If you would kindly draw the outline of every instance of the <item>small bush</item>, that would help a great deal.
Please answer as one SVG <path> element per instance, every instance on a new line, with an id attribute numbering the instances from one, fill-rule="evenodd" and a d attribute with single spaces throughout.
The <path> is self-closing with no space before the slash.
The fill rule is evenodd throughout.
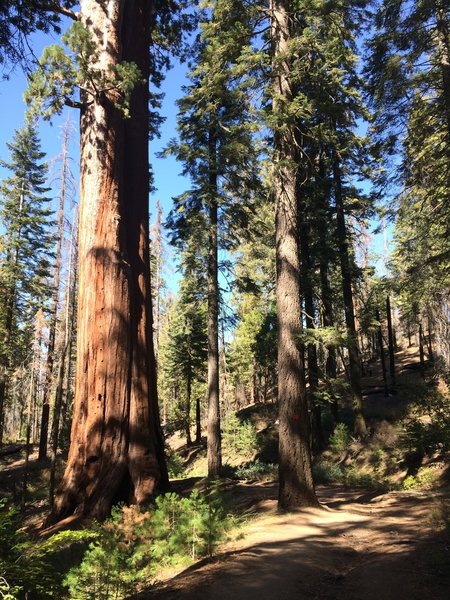
<path id="1" fill-rule="evenodd" d="M 247 465 L 236 468 L 235 475 L 238 479 L 249 480 L 262 480 L 275 479 L 278 474 L 278 466 L 272 463 L 264 463 L 256 459 L 255 461 Z"/>
<path id="2" fill-rule="evenodd" d="M 414 475 L 407 476 L 403 482 L 402 486 L 404 490 L 424 489 L 431 488 L 436 482 L 438 478 L 438 473 L 433 469 L 424 467 L 418 470 L 417 475 L 413 476 Z"/>
<path id="3" fill-rule="evenodd" d="M 339 454 L 344 453 L 347 449 L 350 442 L 351 438 L 349 431 L 346 425 L 342 423 L 338 423 L 335 428 L 333 433 L 330 438 L 330 447 L 332 451 Z"/>
<path id="4" fill-rule="evenodd" d="M 447 393 L 441 392 L 431 382 L 427 385 L 423 384 L 418 386 L 415 392 L 414 410 L 410 420 L 405 426 L 400 441 L 401 447 L 412 453 L 431 456 L 436 452 L 444 452 L 450 450 L 450 399 Z"/>
<path id="5" fill-rule="evenodd" d="M 168 473 L 170 478 L 179 478 L 184 474 L 185 470 L 181 457 L 173 450 L 167 446 L 165 450 Z"/>
<path id="6" fill-rule="evenodd" d="M 149 582 L 163 566 L 184 564 L 204 556 L 211 556 L 224 536 L 231 522 L 224 513 L 219 499 L 213 495 L 203 496 L 195 491 L 186 499 L 172 493 L 157 497 L 153 511 L 143 513 L 136 507 L 120 507 L 114 510 L 111 519 L 98 528 L 97 538 L 89 547 L 80 565 L 70 571 L 64 582 L 69 589 L 70 598 L 74 600 L 119 600 L 138 591 L 142 584 Z"/>
<path id="7" fill-rule="evenodd" d="M 254 455 L 258 448 L 257 435 L 256 429 L 250 421 L 245 421 L 241 422 L 235 413 L 230 413 L 227 417 L 224 424 L 222 439 L 224 451 L 228 456 L 237 455 L 244 458 L 248 458 Z"/>
<path id="8" fill-rule="evenodd" d="M 64 563 L 61 559 L 61 555 L 69 546 L 71 551 L 75 545 L 83 545 L 95 535 L 90 531 L 65 531 L 57 534 L 42 542 L 30 538 L 21 527 L 19 509 L 13 506 L 6 506 L 5 501 L 0 501 L 0 598 L 8 600 L 27 597 L 35 600 L 66 597 L 63 588 L 63 577 Z"/>
<path id="9" fill-rule="evenodd" d="M 313 474 L 315 482 L 327 484 L 334 483 L 340 483 L 354 487 L 364 487 L 372 489 L 383 489 L 390 486 L 385 478 L 380 478 L 377 473 L 369 473 L 353 466 L 347 467 L 327 461 L 323 461 L 313 466 Z"/>
<path id="10" fill-rule="evenodd" d="M 316 483 L 345 483 L 345 476 L 344 469 L 339 465 L 331 462 L 323 461 L 313 466 L 313 476 Z"/>
<path id="11" fill-rule="evenodd" d="M 430 524 L 436 529 L 441 530 L 445 530 L 450 531 L 450 499 L 443 499 L 438 502 L 433 509 L 430 516 Z"/>

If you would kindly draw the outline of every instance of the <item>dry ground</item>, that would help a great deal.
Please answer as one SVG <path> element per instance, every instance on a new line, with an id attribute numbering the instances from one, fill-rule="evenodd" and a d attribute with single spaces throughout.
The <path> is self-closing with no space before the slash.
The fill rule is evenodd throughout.
<path id="1" fill-rule="evenodd" d="M 257 500 L 255 507 L 260 516 L 246 524 L 244 538 L 228 545 L 222 554 L 214 560 L 196 564 L 155 589 L 139 595 L 139 599 L 168 600 L 355 600 L 448 600 L 450 596 L 450 537 L 432 526 L 432 518 L 444 496 L 444 491 L 429 493 L 393 492 L 378 494 L 345 489 L 340 486 L 319 488 L 322 509 L 305 509 L 296 513 L 280 514 L 276 512 L 275 484 L 237 485 L 236 494 L 242 497 L 243 512 L 250 497 Z"/>

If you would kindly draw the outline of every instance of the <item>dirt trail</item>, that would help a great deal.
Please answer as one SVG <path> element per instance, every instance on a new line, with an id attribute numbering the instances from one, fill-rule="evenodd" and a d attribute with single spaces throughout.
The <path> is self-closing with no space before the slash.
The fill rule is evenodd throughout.
<path id="1" fill-rule="evenodd" d="M 323 505 L 323 509 L 305 509 L 296 513 L 276 514 L 275 488 L 274 484 L 265 484 L 255 491 L 262 497 L 257 509 L 265 513 L 245 527 L 245 538 L 229 545 L 225 552 L 212 562 L 194 565 L 168 582 L 159 589 L 141 594 L 140 599 L 151 598 L 159 600 L 300 600 L 403 600 L 448 600 L 450 596 L 450 550 L 448 537 L 432 531 L 429 519 L 438 500 L 436 494 L 400 492 L 378 494 L 345 489 L 338 486 L 319 489 L 319 496 Z"/>

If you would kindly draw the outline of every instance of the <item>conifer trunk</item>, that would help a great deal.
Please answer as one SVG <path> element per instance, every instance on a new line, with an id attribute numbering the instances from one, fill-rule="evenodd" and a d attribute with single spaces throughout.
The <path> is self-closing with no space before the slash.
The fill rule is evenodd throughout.
<path id="1" fill-rule="evenodd" d="M 219 304 L 218 265 L 218 216 L 216 158 L 216 141 L 214 132 L 210 130 L 209 135 L 209 225 L 207 279 L 208 293 L 208 330 L 207 334 L 208 340 L 208 408 L 207 443 L 208 477 L 213 479 L 219 477 L 222 465 L 221 446 L 220 413 L 219 382 L 219 330 L 218 326 Z"/>
<path id="2" fill-rule="evenodd" d="M 188 369 L 186 385 L 186 396 L 185 417 L 186 439 L 187 446 L 192 446 L 192 441 L 190 427 L 190 421 L 191 401 L 192 379 L 192 375 L 191 370 L 189 367 Z"/>
<path id="3" fill-rule="evenodd" d="M 196 401 L 196 428 L 195 443 L 197 444 L 201 442 L 201 413 L 200 398 L 201 397 L 197 396 Z"/>
<path id="4" fill-rule="evenodd" d="M 447 155 L 450 155 L 450 35 L 448 19 L 446 18 L 445 3 L 441 0 L 434 0 L 434 9 L 436 21 L 438 44 L 438 53 L 442 76 L 442 87 L 443 103 L 445 114 L 447 129 Z"/>
<path id="5" fill-rule="evenodd" d="M 69 132 L 67 126 L 64 132 L 62 155 L 61 178 L 61 186 L 58 213 L 58 225 L 57 242 L 55 258 L 52 301 L 49 318 L 49 336 L 47 352 L 46 370 L 44 383 L 39 450 L 39 459 L 43 461 L 47 456 L 48 431 L 50 416 L 50 399 L 53 376 L 56 333 L 58 312 L 62 246 L 64 221 L 64 211 L 66 191 L 68 163 L 68 138 Z"/>
<path id="6" fill-rule="evenodd" d="M 423 336 L 423 332 L 422 323 L 420 323 L 419 326 L 419 356 L 420 360 L 421 374 L 422 378 L 425 378 L 425 364 L 424 349 Z"/>
<path id="7" fill-rule="evenodd" d="M 81 173 L 79 227 L 79 268 L 76 384 L 70 449 L 65 474 L 56 495 L 49 524 L 71 515 L 104 519 L 113 504 L 121 500 L 145 503 L 167 479 L 163 450 L 163 439 L 158 414 L 150 293 L 148 232 L 148 136 L 149 4 L 144 0 L 119 1 L 81 0 L 81 18 L 93 35 L 99 53 L 98 68 L 106 72 L 121 60 L 135 61 L 146 81 L 133 91 L 131 102 L 131 118 L 125 121 L 116 106 L 114 93 L 99 94 L 81 110 Z"/>
<path id="8" fill-rule="evenodd" d="M 386 309 L 388 330 L 389 364 L 389 368 L 391 383 L 392 387 L 396 385 L 395 359 L 395 348 L 394 335 L 392 323 L 392 319 L 390 299 L 388 295 L 386 298 Z"/>
<path id="9" fill-rule="evenodd" d="M 361 366 L 355 320 L 352 284 L 352 277 L 348 239 L 343 200 L 341 170 L 340 162 L 336 149 L 332 153 L 332 159 L 336 212 L 338 250 L 341 268 L 344 304 L 345 319 L 348 337 L 349 374 L 352 397 L 352 402 L 355 419 L 354 431 L 356 435 L 364 435 L 366 431 L 366 425 L 363 413 L 363 408 L 361 382 Z"/>
<path id="10" fill-rule="evenodd" d="M 50 506 L 53 507 L 56 481 L 56 467 L 59 439 L 60 426 L 62 413 L 65 377 L 68 372 L 71 358 L 71 343 L 74 325 L 74 298 L 76 287 L 77 274 L 76 257 L 76 251 L 77 243 L 73 241 L 75 225 L 73 222 L 71 232 L 70 249 L 65 303 L 64 318 L 63 337 L 59 354 L 59 362 L 56 380 L 55 391 L 55 402 L 53 416 L 51 439 L 52 459 L 50 473 L 49 496 Z"/>
<path id="11" fill-rule="evenodd" d="M 16 282 L 14 277 L 9 286 L 6 296 L 5 325 L 3 344 L 3 353 L 0 357 L 0 447 L 3 443 L 4 431 L 4 411 L 5 403 L 8 391 L 8 385 L 10 362 L 10 344 L 13 327 L 14 310 L 16 299 Z M 14 252 L 8 251 L 6 261 L 12 265 L 12 267 L 16 267 L 19 259 L 18 249 L 22 232 L 20 227 L 16 233 L 15 246 Z M 24 184 L 22 181 L 22 193 L 20 194 L 19 215 L 22 215 L 24 200 Z"/>
<path id="12" fill-rule="evenodd" d="M 321 300 L 323 308 L 322 317 L 324 327 L 331 327 L 335 326 L 333 308 L 333 298 L 329 278 L 329 250 L 327 246 L 327 236 L 323 236 L 319 250 L 319 271 Z M 319 159 L 319 174 L 321 183 L 323 188 L 323 192 L 319 194 L 319 200 L 317 226 L 318 231 L 323 232 L 327 232 L 329 227 L 328 222 L 330 189 L 326 182 L 326 170 L 324 156 L 322 153 Z M 337 363 L 336 348 L 332 345 L 327 346 L 327 355 L 325 367 L 325 372 L 328 379 L 334 380 L 337 376 Z M 339 422 L 339 408 L 337 399 L 333 398 L 331 405 L 332 416 L 335 423 Z"/>
<path id="13" fill-rule="evenodd" d="M 299 280 L 300 274 L 298 238 L 298 207 L 296 189 L 296 147 L 294 126 L 274 129 L 274 156 L 273 193 L 275 204 L 276 234 L 276 270 L 277 274 L 276 293 L 278 328 L 278 390 L 279 412 L 279 487 L 278 504 L 281 509 L 291 509 L 303 505 L 317 505 L 312 475 L 309 441 L 309 424 L 304 377 L 304 364 L 300 344 L 301 322 L 300 289 Z M 292 100 L 288 60 L 279 58 L 287 53 L 290 39 L 289 13 L 293 10 L 288 0 L 271 0 L 271 29 L 274 73 L 273 108 L 274 113 L 284 110 Z"/>
<path id="14" fill-rule="evenodd" d="M 313 289 L 311 280 L 312 266 L 309 244 L 310 232 L 310 226 L 306 219 L 306 202 L 299 201 L 299 234 L 301 265 L 301 285 L 304 299 L 306 328 L 310 330 L 315 330 L 314 314 L 315 310 L 314 304 Z M 314 340 L 307 340 L 307 359 L 310 409 L 312 414 L 312 433 L 313 447 L 320 448 L 323 446 L 323 438 L 321 408 L 318 404 L 316 397 L 319 385 L 319 370 L 316 345 Z M 300 189 L 298 193 L 300 196 Z"/>
<path id="15" fill-rule="evenodd" d="M 388 391 L 387 374 L 385 357 L 384 353 L 384 349 L 382 329 L 380 315 L 379 311 L 377 308 L 376 318 L 379 323 L 377 330 L 378 342 L 380 359 L 381 363 L 383 380 L 384 384 L 384 392 L 386 397 L 388 397 Z"/>

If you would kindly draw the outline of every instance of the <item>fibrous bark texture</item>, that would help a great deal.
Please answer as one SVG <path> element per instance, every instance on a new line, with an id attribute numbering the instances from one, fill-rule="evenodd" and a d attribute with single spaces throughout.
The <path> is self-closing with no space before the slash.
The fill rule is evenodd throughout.
<path id="1" fill-rule="evenodd" d="M 276 215 L 276 258 L 277 280 L 276 293 L 278 324 L 278 384 L 279 418 L 279 506 L 283 509 L 289 509 L 304 505 L 317 505 L 312 477 L 309 441 L 309 427 L 304 378 L 303 356 L 300 347 L 301 318 L 299 277 L 300 273 L 298 235 L 298 207 L 296 193 L 296 178 L 295 133 L 292 126 L 274 130 L 275 155 L 274 160 L 273 189 Z M 289 16 L 291 4 L 285 0 L 273 0 L 271 5 L 272 23 L 272 42 L 274 61 L 274 81 L 273 112 L 281 111 L 292 99 L 288 61 L 279 58 L 287 53 L 290 36 Z"/>
<path id="2" fill-rule="evenodd" d="M 112 505 L 119 500 L 145 503 L 167 479 L 156 395 L 156 375 L 152 335 L 152 317 L 150 291 L 148 233 L 148 80 L 133 91 L 131 102 L 131 117 L 126 121 L 116 106 L 115 91 L 98 93 L 81 111 L 81 172 L 79 230 L 79 274 L 76 384 L 70 449 L 66 471 L 56 496 L 50 523 L 74 513 L 101 519 L 107 516 Z M 122 60 L 136 62 L 146 80 L 148 73 L 150 7 L 146 0 L 81 0 L 81 18 L 92 34 L 99 52 L 97 68 L 106 71 Z"/>

